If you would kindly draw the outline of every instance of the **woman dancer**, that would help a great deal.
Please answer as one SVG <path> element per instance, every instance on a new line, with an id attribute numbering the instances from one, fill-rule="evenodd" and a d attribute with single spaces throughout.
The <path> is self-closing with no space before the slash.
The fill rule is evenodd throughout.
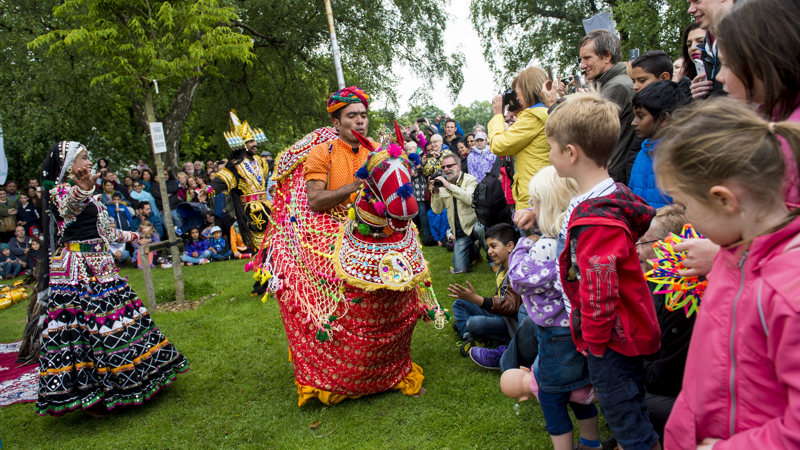
<path id="1" fill-rule="evenodd" d="M 42 164 L 44 241 L 50 257 L 37 267 L 38 294 L 29 307 L 28 324 L 19 359 L 39 360 L 39 393 L 35 408 L 39 415 L 58 415 L 80 408 L 92 415 L 103 414 L 117 407 L 140 404 L 171 383 L 177 374 L 188 369 L 188 362 L 163 335 L 153 322 L 141 301 L 118 272 L 108 248 L 108 241 L 137 243 L 138 234 L 115 229 L 105 207 L 91 196 L 97 175 L 92 175 L 87 149 L 79 143 L 62 141 L 53 147 Z"/>

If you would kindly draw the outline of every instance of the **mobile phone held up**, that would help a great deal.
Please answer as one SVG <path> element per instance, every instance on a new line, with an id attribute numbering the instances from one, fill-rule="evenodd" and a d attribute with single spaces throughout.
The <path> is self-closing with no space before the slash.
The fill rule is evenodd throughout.
<path id="1" fill-rule="evenodd" d="M 582 89 L 585 87 L 584 86 L 581 80 L 581 76 L 579 73 L 574 75 L 574 85 L 577 92 L 578 89 Z"/>
<path id="2" fill-rule="evenodd" d="M 698 58 L 693 60 L 697 73 L 698 77 L 700 75 L 704 75 L 706 74 L 705 67 L 703 60 Z"/>

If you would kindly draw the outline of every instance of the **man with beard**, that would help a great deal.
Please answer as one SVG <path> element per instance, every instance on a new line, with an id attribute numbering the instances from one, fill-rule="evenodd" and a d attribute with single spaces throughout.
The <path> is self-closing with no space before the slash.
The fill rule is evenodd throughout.
<path id="1" fill-rule="evenodd" d="M 319 144 L 310 150 L 304 166 L 304 174 L 307 188 L 308 206 L 313 212 L 318 212 L 336 209 L 343 213 L 347 211 L 343 207 L 350 201 L 351 195 L 357 192 L 362 186 L 362 181 L 356 179 L 355 173 L 366 161 L 371 150 L 361 145 L 353 134 L 353 130 L 366 137 L 368 130 L 368 116 L 369 96 L 358 87 L 352 86 L 332 93 L 327 104 L 327 110 L 331 116 L 332 125 L 339 133 L 340 138 Z"/>
<path id="2" fill-rule="evenodd" d="M 446 208 L 448 220 L 451 232 L 455 237 L 452 273 L 468 272 L 471 268 L 471 262 L 477 259 L 480 255 L 474 241 L 484 242 L 484 229 L 477 219 L 476 213 L 472 205 L 472 198 L 479 181 L 473 176 L 462 172 L 460 159 L 456 154 L 448 153 L 441 157 L 441 164 L 444 176 L 439 176 L 428 181 L 431 194 L 431 207 L 434 213 L 439 214 Z"/>
<path id="3" fill-rule="evenodd" d="M 261 129 L 251 129 L 246 121 L 240 122 L 233 109 L 230 113 L 231 131 L 224 134 L 232 151 L 223 169 L 219 170 L 209 186 L 214 191 L 209 196 L 225 192 L 230 194 L 236 217 L 243 240 L 248 247 L 254 250 L 260 248 L 268 222 L 269 207 L 267 198 L 268 164 L 258 153 L 257 147 L 259 143 L 266 143 L 266 137 Z"/>

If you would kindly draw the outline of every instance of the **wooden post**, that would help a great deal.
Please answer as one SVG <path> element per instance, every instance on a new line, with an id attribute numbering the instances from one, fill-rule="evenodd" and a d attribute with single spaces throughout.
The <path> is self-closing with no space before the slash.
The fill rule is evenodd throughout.
<path id="1" fill-rule="evenodd" d="M 163 172 L 164 165 L 160 156 L 154 153 L 152 139 L 150 139 L 150 146 L 154 161 L 160 186 L 160 193 L 162 201 L 162 207 L 164 215 L 164 224 L 169 242 L 175 242 L 176 238 L 171 213 L 167 191 L 167 181 L 164 177 Z M 184 287 L 180 257 L 177 246 L 172 245 L 170 248 L 174 277 L 175 297 L 177 303 L 183 303 L 185 300 Z M 148 88 L 145 101 L 145 108 L 148 122 L 155 122 L 156 120 L 152 97 L 152 91 Z"/>
<path id="2" fill-rule="evenodd" d="M 148 310 L 153 311 L 156 305 L 156 302 L 153 283 L 152 272 L 150 267 L 149 258 L 150 249 L 148 243 L 139 247 L 139 260 L 143 261 L 141 269 L 142 268 L 144 278 L 147 301 L 147 306 Z"/>

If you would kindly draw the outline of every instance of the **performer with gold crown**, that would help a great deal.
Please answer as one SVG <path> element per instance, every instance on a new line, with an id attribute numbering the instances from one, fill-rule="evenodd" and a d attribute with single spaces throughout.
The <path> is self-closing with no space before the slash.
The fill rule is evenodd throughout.
<path id="1" fill-rule="evenodd" d="M 446 319 L 430 287 L 430 276 L 412 219 L 418 210 L 410 182 L 411 161 L 403 153 L 401 133 L 397 133 L 398 142 L 382 146 L 363 137 L 367 133 L 369 96 L 354 85 L 331 94 L 327 107 L 337 133 L 328 127 L 315 130 L 278 156 L 274 178 L 278 186 L 264 244 L 256 260 L 256 278 L 265 283 L 278 300 L 295 374 L 299 407 L 315 398 L 327 405 L 393 389 L 412 396 L 424 392 L 422 368 L 411 361 L 410 348 L 413 331 L 418 318 L 431 319 L 441 329 Z"/>
<path id="2" fill-rule="evenodd" d="M 208 187 L 215 192 L 208 195 L 228 191 L 231 197 L 240 231 L 245 244 L 252 249 L 259 249 L 268 223 L 269 205 L 267 198 L 267 189 L 269 168 L 267 161 L 258 155 L 257 147 L 258 143 L 266 143 L 267 139 L 261 129 L 251 129 L 246 120 L 241 123 L 234 110 L 230 111 L 231 132 L 223 133 L 232 151 L 224 168 L 219 171 Z"/>

